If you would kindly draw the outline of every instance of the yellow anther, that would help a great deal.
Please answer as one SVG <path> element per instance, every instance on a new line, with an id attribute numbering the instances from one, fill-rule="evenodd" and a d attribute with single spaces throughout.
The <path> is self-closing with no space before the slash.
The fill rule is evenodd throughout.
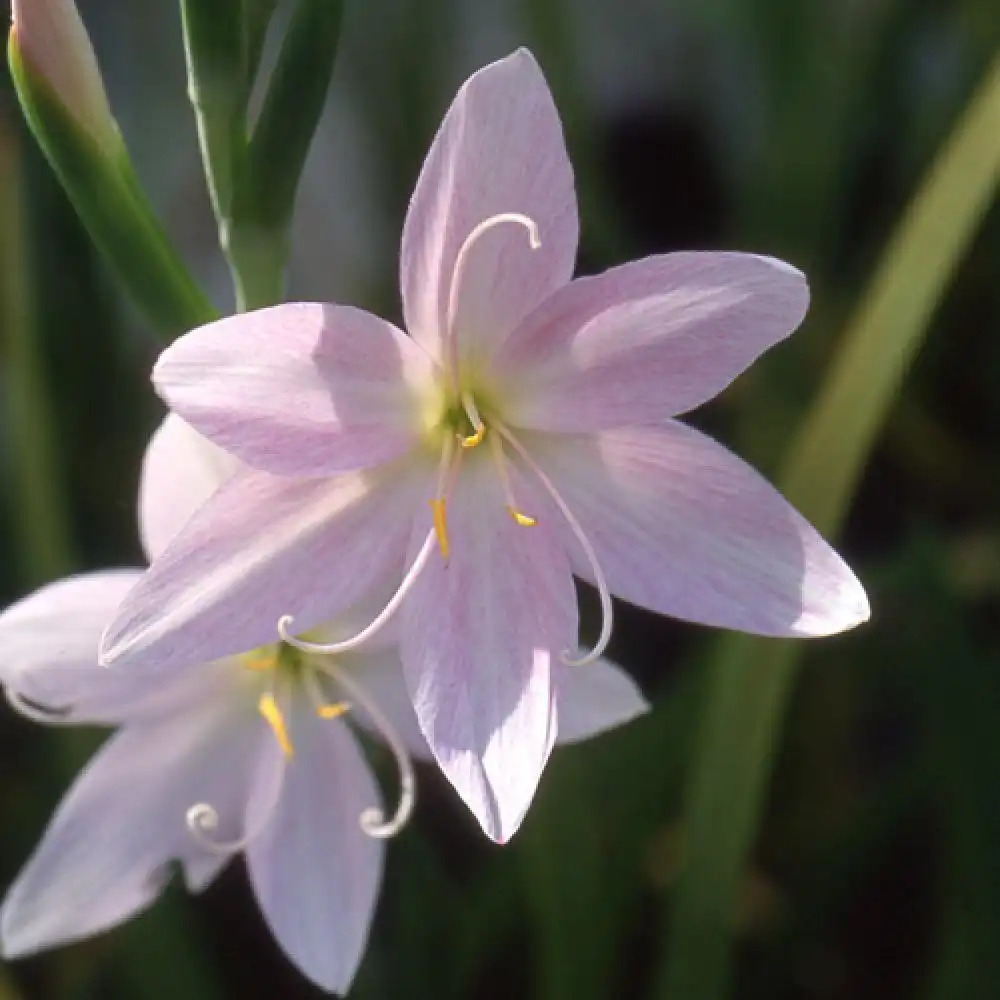
<path id="1" fill-rule="evenodd" d="M 433 513 L 434 528 L 443 559 L 448 560 L 450 553 L 450 546 L 447 525 L 447 502 L 444 497 L 433 498 L 430 502 Z"/>
<path id="2" fill-rule="evenodd" d="M 276 658 L 273 654 L 262 652 L 257 652 L 244 655 L 241 659 L 244 667 L 249 670 L 260 672 L 271 670 L 276 667 Z"/>
<path id="3" fill-rule="evenodd" d="M 344 701 L 336 703 L 328 704 L 323 704 L 317 707 L 317 715 L 324 720 L 335 719 L 347 713 L 351 708 L 350 702 Z"/>
<path id="4" fill-rule="evenodd" d="M 291 758 L 294 754 L 294 749 L 288 731 L 284 716 L 272 692 L 266 692 L 260 696 L 258 704 L 259 712 L 271 727 L 286 757 Z"/>
<path id="5" fill-rule="evenodd" d="M 536 518 L 530 516 L 523 513 L 514 507 L 509 505 L 507 509 L 510 515 L 519 526 L 526 527 L 536 526 L 538 522 Z"/>
<path id="6" fill-rule="evenodd" d="M 472 435 L 465 436 L 460 438 L 462 448 L 469 449 L 476 447 L 483 442 L 486 432 L 486 425 L 482 423 Z"/>

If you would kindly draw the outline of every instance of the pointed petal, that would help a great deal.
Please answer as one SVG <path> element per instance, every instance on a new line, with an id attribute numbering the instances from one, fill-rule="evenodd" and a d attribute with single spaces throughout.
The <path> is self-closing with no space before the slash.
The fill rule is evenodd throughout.
<path id="1" fill-rule="evenodd" d="M 292 476 L 325 476 L 349 470 L 373 467 L 405 454 L 420 440 L 432 363 L 421 348 L 394 326 L 358 309 L 326 304 L 290 303 L 229 317 L 192 331 L 163 352 L 154 370 L 154 383 L 167 404 L 197 430 L 251 466 L 271 473 Z"/>
<path id="2" fill-rule="evenodd" d="M 287 479 L 252 470 L 239 471 L 196 515 L 129 594 L 103 639 L 102 662 L 147 668 L 185 665 L 250 650 L 277 641 L 277 621 L 285 614 L 294 616 L 296 631 L 304 631 L 328 619 L 389 578 L 399 579 L 414 510 L 422 502 L 423 480 L 415 474 L 396 473 L 377 478 L 366 474 L 346 474 L 327 480 Z"/>
<path id="3" fill-rule="evenodd" d="M 462 285 L 459 324 L 462 348 L 473 348 L 472 338 L 502 338 L 533 308 L 572 276 L 579 233 L 572 169 L 566 153 L 560 120 L 541 70 L 528 50 L 520 49 L 510 56 L 482 69 L 467 80 L 458 93 L 428 153 L 407 214 L 401 247 L 401 284 L 407 329 L 437 358 L 442 359 L 441 336 L 446 327 L 450 286 L 459 250 L 476 225 L 497 214 L 515 212 L 530 216 L 538 226 L 542 247 L 531 251 L 526 233 L 520 226 L 505 224 L 485 234 L 469 258 Z"/>
<path id="4" fill-rule="evenodd" d="M 170 413 L 154 434 L 146 450 L 140 480 L 138 505 L 140 536 L 148 558 L 152 561 L 163 551 L 193 514 L 241 465 L 236 458 L 202 436 L 175 414 Z"/>
<path id="5" fill-rule="evenodd" d="M 7 609 L 0 617 L 0 681 L 11 694 L 40 710 L 52 724 L 116 725 L 125 721 L 161 715 L 202 696 L 211 683 L 211 669 L 203 667 L 153 680 L 145 673 L 138 675 L 99 667 L 97 661 L 100 636 L 129 590 L 141 578 L 141 570 L 113 570 L 74 576 L 45 586 Z"/>
<path id="6" fill-rule="evenodd" d="M 522 529 L 506 513 L 500 486 L 484 456 L 473 455 L 463 468 L 449 508 L 451 555 L 447 565 L 436 552 L 401 612 L 401 656 L 419 723 L 439 764 L 489 836 L 502 843 L 516 831 L 533 796 L 556 732 L 551 673 L 563 650 L 576 647 L 577 606 L 569 565 L 546 525 Z"/>
<path id="7" fill-rule="evenodd" d="M 870 613 L 865 593 L 851 570 L 828 544 L 756 471 L 710 438 L 678 422 L 658 428 L 626 428 L 588 437 L 533 435 L 529 445 L 588 534 L 613 593 L 657 612 L 710 625 L 773 636 L 811 636 L 835 633 L 865 621 Z M 567 530 L 565 544 L 574 557 L 579 548 Z M 592 579 L 582 558 L 576 565 L 580 576 Z"/>
<path id="8" fill-rule="evenodd" d="M 248 761 L 253 761 L 258 730 L 240 724 L 216 702 L 209 702 L 200 711 L 147 726 L 126 727 L 111 739 L 87 766 L 60 805 L 38 848 L 11 888 L 0 912 L 0 951 L 9 959 L 96 934 L 144 910 L 156 899 L 169 874 L 167 863 L 173 859 L 195 859 L 217 871 L 226 860 L 210 854 L 194 840 L 184 821 L 189 806 L 209 801 L 220 813 L 219 837 L 228 838 L 241 835 L 243 803 L 247 797 Z"/>
<path id="9" fill-rule="evenodd" d="M 503 402 L 509 419 L 520 426 L 563 432 L 594 431 L 620 426 L 659 424 L 714 397 L 766 350 L 793 332 L 805 316 L 809 295 L 804 275 L 788 265 L 772 258 L 736 253 L 675 253 L 630 263 L 590 278 L 578 279 L 555 294 L 528 318 L 506 342 L 495 359 L 495 376 L 509 386 Z"/>
<path id="10" fill-rule="evenodd" d="M 361 831 L 360 816 L 367 809 L 380 805 L 380 796 L 367 765 L 347 726 L 340 722 L 318 720 L 307 705 L 295 705 L 290 720 L 297 753 L 288 766 L 278 808 L 260 836 L 252 841 L 246 852 L 251 881 L 264 916 L 279 944 L 301 971 L 323 989 L 343 994 L 348 991 L 364 951 L 382 873 L 384 844 Z"/>
<path id="11" fill-rule="evenodd" d="M 409 754 L 416 759 L 431 760 L 432 755 L 418 723 L 405 681 L 398 647 L 375 651 L 362 647 L 360 651 L 344 654 L 338 658 L 338 667 L 348 672 L 355 684 L 360 685 L 389 723 Z M 362 705 L 352 705 L 351 717 L 385 744 L 384 734 Z M 352 702 L 350 693 L 342 690 L 336 698 Z"/>
<path id="12" fill-rule="evenodd" d="M 650 706 L 636 684 L 626 672 L 608 660 L 600 659 L 593 663 L 577 667 L 561 666 L 554 671 L 559 727 L 556 743 L 560 745 L 584 740 L 624 724 L 649 711 Z"/>

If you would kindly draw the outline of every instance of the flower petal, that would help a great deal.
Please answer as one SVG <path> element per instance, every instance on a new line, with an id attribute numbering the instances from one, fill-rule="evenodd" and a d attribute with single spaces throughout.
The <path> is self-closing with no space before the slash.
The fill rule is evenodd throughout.
<path id="1" fill-rule="evenodd" d="M 145 551 L 150 561 L 158 557 L 202 503 L 206 501 L 241 465 L 237 459 L 201 435 L 175 414 L 170 413 L 154 434 L 146 450 L 140 479 L 138 504 L 140 534 Z"/>
<path id="2" fill-rule="evenodd" d="M 201 667 L 153 680 L 145 671 L 138 675 L 97 666 L 100 636 L 129 590 L 141 577 L 141 570 L 113 570 L 74 576 L 45 586 L 7 609 L 0 617 L 0 681 L 17 702 L 28 701 L 34 719 L 44 714 L 52 724 L 116 725 L 127 720 L 155 717 L 202 697 L 211 686 L 216 668 Z"/>
<path id="3" fill-rule="evenodd" d="M 437 358 L 442 359 L 441 341 L 447 322 L 449 293 L 457 257 L 465 240 L 479 223 L 499 213 L 520 213 L 532 218 L 540 231 L 541 249 L 530 250 L 527 233 L 520 226 L 504 224 L 484 235 L 464 267 L 458 325 L 463 348 L 473 347 L 472 338 L 502 338 L 533 308 L 572 276 L 579 235 L 572 169 L 566 153 L 560 120 L 541 70 L 528 50 L 523 49 L 476 72 L 460 89 L 435 138 L 422 169 L 405 222 L 401 252 L 401 283 L 406 324 L 411 334 Z"/>
<path id="4" fill-rule="evenodd" d="M 463 468 L 449 507 L 451 554 L 448 564 L 436 552 L 402 609 L 401 644 L 403 664 L 418 719 L 436 760 L 490 837 L 503 843 L 516 831 L 530 803 L 555 736 L 556 724 L 551 673 L 563 650 L 576 647 L 577 609 L 569 564 L 546 526 L 518 527 L 506 512 L 500 487 L 485 456 L 472 455 Z"/>
<path id="5" fill-rule="evenodd" d="M 102 662 L 151 667 L 180 666 L 249 650 L 276 641 L 279 617 L 293 615 L 297 631 L 304 631 L 328 619 L 389 578 L 400 576 L 416 501 L 418 476 L 396 470 L 392 475 L 346 474 L 327 480 L 284 479 L 251 469 L 238 472 L 196 515 L 129 594 L 103 639 Z"/>
<path id="6" fill-rule="evenodd" d="M 607 660 L 600 659 L 592 663 L 573 667 L 563 665 L 554 671 L 559 726 L 556 743 L 560 745 L 584 740 L 624 724 L 649 711 L 650 706 L 634 681 L 624 670 Z"/>
<path id="7" fill-rule="evenodd" d="M 591 278 L 578 279 L 559 291 L 531 315 L 505 343 L 494 360 L 494 376 L 505 384 L 504 407 L 510 421 L 524 427 L 563 432 L 594 431 L 625 425 L 659 424 L 676 414 L 686 412 L 718 394 L 760 354 L 793 332 L 806 314 L 809 296 L 804 275 L 776 259 L 737 253 L 674 253 L 627 264 Z"/>
<path id="8" fill-rule="evenodd" d="M 432 755 L 418 723 L 405 681 L 398 648 L 373 651 L 363 647 L 356 652 L 342 654 L 338 659 L 338 667 L 349 673 L 354 683 L 362 688 L 389 723 L 411 757 L 423 760 L 432 760 Z M 384 734 L 362 705 L 352 705 L 351 717 L 355 719 L 367 730 L 385 742 Z M 342 690 L 338 697 L 352 703 L 350 693 Z"/>
<path id="9" fill-rule="evenodd" d="M 532 435 L 524 440 L 548 473 L 591 540 L 612 591 L 631 602 L 665 614 L 710 625 L 775 636 L 810 636 L 830 634 L 855 626 L 869 617 L 868 599 L 852 571 L 808 523 L 757 472 L 710 438 L 678 422 L 655 428 L 626 428 L 587 437 Z M 574 563 L 579 575 L 592 580 L 588 565 L 581 558 Z M 564 542 L 576 561 L 578 546 L 567 529 Z"/>
<path id="10" fill-rule="evenodd" d="M 326 991 L 347 993 L 363 954 L 382 874 L 384 844 L 361 831 L 360 816 L 366 809 L 379 806 L 380 796 L 366 762 L 344 722 L 318 720 L 308 705 L 296 704 L 289 718 L 295 744 L 295 756 L 288 764 L 280 801 L 274 817 L 246 850 L 251 881 L 264 916 L 279 944 L 305 975 Z"/>
<path id="11" fill-rule="evenodd" d="M 275 306 L 222 319 L 187 334 L 162 353 L 154 371 L 154 384 L 166 403 L 197 430 L 251 466 L 277 474 L 295 476 L 325 476 L 348 470 L 373 467 L 407 453 L 418 441 L 429 396 L 426 384 L 434 367 L 422 349 L 393 325 L 358 309 L 327 304 L 295 303 Z"/>
<path id="12" fill-rule="evenodd" d="M 186 826 L 186 812 L 194 803 L 209 802 L 220 812 L 219 837 L 226 839 L 240 836 L 250 769 L 261 730 L 243 725 L 216 702 L 206 702 L 202 710 L 146 726 L 126 727 L 111 739 L 88 764 L 59 807 L 36 852 L 11 887 L 0 914 L 0 951 L 9 959 L 98 933 L 144 910 L 156 899 L 170 873 L 166 865 L 173 859 L 192 860 L 215 873 L 226 861 L 198 844 Z"/>

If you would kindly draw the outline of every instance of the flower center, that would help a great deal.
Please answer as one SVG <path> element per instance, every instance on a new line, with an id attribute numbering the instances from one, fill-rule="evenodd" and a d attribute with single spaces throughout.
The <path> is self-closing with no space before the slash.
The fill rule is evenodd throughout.
<path id="1" fill-rule="evenodd" d="M 290 759 L 295 756 L 294 746 L 279 698 L 279 687 L 293 690 L 297 685 L 303 687 L 312 701 L 315 713 L 322 719 L 336 719 L 352 708 L 350 701 L 326 702 L 316 673 L 317 669 L 300 651 L 284 642 L 243 654 L 240 658 L 245 669 L 254 672 L 268 675 L 267 686 L 258 699 L 258 711 L 271 728 L 286 757 Z"/>
<path id="2" fill-rule="evenodd" d="M 219 811 L 208 802 L 197 803 L 188 809 L 186 819 L 190 832 L 202 845 L 214 853 L 227 854 L 242 850 L 263 832 L 279 808 L 285 770 L 295 756 L 294 744 L 287 718 L 287 706 L 298 690 L 305 692 L 317 716 L 325 721 L 340 718 L 357 705 L 367 716 L 371 724 L 388 746 L 396 760 L 400 777 L 400 798 L 394 814 L 387 818 L 380 807 L 373 806 L 363 811 L 359 818 L 362 829 L 372 838 L 383 839 L 396 835 L 405 825 L 415 805 L 416 783 L 411 759 L 399 735 L 363 686 L 330 657 L 309 654 L 286 641 L 252 651 L 239 658 L 244 669 L 266 676 L 266 686 L 258 700 L 258 712 L 270 728 L 283 753 L 284 765 L 256 824 L 237 840 L 221 841 L 213 836 L 220 823 Z M 333 682 L 348 695 L 348 700 L 329 701 L 324 692 L 323 682 Z"/>
<path id="3" fill-rule="evenodd" d="M 473 247 L 486 232 L 502 224 L 514 223 L 526 229 L 532 250 L 541 247 L 537 223 L 525 214 L 511 212 L 494 215 L 475 226 L 459 248 L 451 278 L 442 355 L 444 404 L 431 430 L 432 447 L 440 447 L 437 485 L 430 503 L 434 523 L 395 594 L 372 622 L 353 637 L 330 645 L 310 642 L 291 635 L 293 616 L 283 615 L 278 622 L 278 632 L 283 642 L 301 651 L 318 655 L 336 655 L 363 645 L 391 619 L 427 565 L 436 546 L 447 563 L 452 550 L 448 529 L 448 501 L 457 481 L 464 454 L 487 443 L 505 501 L 506 510 L 519 527 L 534 527 L 539 521 L 520 506 L 516 499 L 505 448 L 512 450 L 526 470 L 535 476 L 554 502 L 586 556 L 601 599 L 602 629 L 594 649 L 575 659 L 567 649 L 562 652 L 563 663 L 574 667 L 598 660 L 610 641 L 613 618 L 610 592 L 595 551 L 582 526 L 547 475 L 524 446 L 498 416 L 492 397 L 481 391 L 472 372 L 462 371 L 457 320 L 459 294 Z"/>

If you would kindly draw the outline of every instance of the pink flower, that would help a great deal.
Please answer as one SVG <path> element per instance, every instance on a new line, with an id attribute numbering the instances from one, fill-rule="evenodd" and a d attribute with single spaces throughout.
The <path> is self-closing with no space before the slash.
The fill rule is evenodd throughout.
<path id="1" fill-rule="evenodd" d="M 279 643 L 207 663 L 195 661 L 169 670 L 108 670 L 95 663 L 101 631 L 142 571 L 116 570 L 80 575 L 46 586 L 0 614 L 0 683 L 14 708 L 43 723 L 119 726 L 79 777 L 59 807 L 39 847 L 11 888 L 0 912 L 0 954 L 9 959 L 100 932 L 147 908 L 161 892 L 173 860 L 179 861 L 189 890 L 201 891 L 236 853 L 245 853 L 250 881 L 266 920 L 287 955 L 321 988 L 345 993 L 361 960 L 381 879 L 384 839 L 406 823 L 415 797 L 411 757 L 430 757 L 405 688 L 397 650 L 385 641 L 388 630 L 363 648 L 333 657 L 302 652 Z M 148 448 L 140 491 L 140 523 L 149 555 L 160 553 L 193 510 L 236 470 L 239 464 L 171 415 Z M 583 739 L 645 711 L 645 701 L 623 673 L 603 662 L 574 672 L 559 695 L 560 712 L 569 722 L 560 740 Z M 381 815 L 379 790 L 346 721 L 352 719 L 391 745 L 400 769 L 402 798 L 392 818 Z M 313 638 L 333 639 L 340 633 L 326 625 Z"/>
<path id="2" fill-rule="evenodd" d="M 490 836 L 502 842 L 517 830 L 563 719 L 555 692 L 603 651 L 611 632 L 611 593 L 658 612 L 708 624 L 776 636 L 818 636 L 851 627 L 869 616 L 865 593 L 844 562 L 762 477 L 718 444 L 674 419 L 717 394 L 761 353 L 795 330 L 807 310 L 807 284 L 799 271 L 771 258 L 732 253 L 682 253 L 653 257 L 571 282 L 578 232 L 573 179 L 556 110 L 534 58 L 521 50 L 477 73 L 463 86 L 432 145 L 407 214 L 401 253 L 402 304 L 410 336 L 366 312 L 338 305 L 288 304 L 222 320 L 190 333 L 165 352 L 154 371 L 157 388 L 175 411 L 254 470 L 238 474 L 201 510 L 128 597 L 104 639 L 105 662 L 172 664 L 270 642 L 278 625 L 287 641 L 313 651 L 337 652 L 364 643 L 398 610 L 403 668 L 420 727 L 440 765 Z M 403 583 L 373 625 L 348 643 L 319 646 L 293 638 L 390 578 Z M 573 573 L 598 586 L 605 621 L 595 650 L 575 657 L 578 622 Z"/>

